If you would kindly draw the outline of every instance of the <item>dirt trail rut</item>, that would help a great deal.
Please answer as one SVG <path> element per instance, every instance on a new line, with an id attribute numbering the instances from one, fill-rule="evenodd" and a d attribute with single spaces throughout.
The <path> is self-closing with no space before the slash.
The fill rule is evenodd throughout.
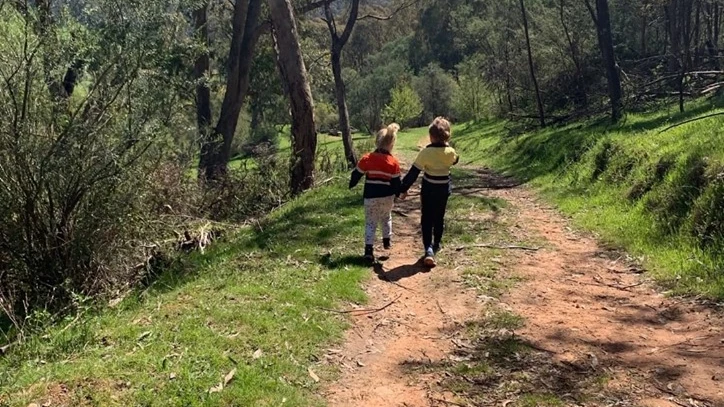
<path id="1" fill-rule="evenodd" d="M 541 251 L 510 254 L 505 263 L 509 273 L 523 280 L 499 300 L 502 305 L 523 317 L 527 324 L 515 333 L 556 363 L 574 365 L 584 364 L 609 377 L 607 388 L 617 394 L 617 401 L 606 403 L 576 401 L 573 405 L 724 406 L 724 321 L 720 312 L 694 302 L 665 298 L 643 280 L 639 269 L 627 261 L 626 257 L 603 249 L 593 239 L 574 233 L 557 212 L 538 202 L 534 194 L 524 187 L 510 187 L 489 171 L 478 169 L 479 185 L 475 193 L 507 200 L 513 208 L 515 221 L 508 232 L 521 241 L 535 239 L 544 241 Z M 429 273 L 416 263 L 421 250 L 418 236 L 419 202 L 415 196 L 397 207 L 406 216 L 394 215 L 395 237 L 390 259 L 374 269 L 378 276 L 367 286 L 371 303 L 364 308 L 384 310 L 350 317 L 353 325 L 342 348 L 330 350 L 326 359 L 343 370 L 340 380 L 325 388 L 324 395 L 330 406 L 410 407 L 468 405 L 438 385 L 440 377 L 433 373 L 410 374 L 406 367 L 420 363 L 439 364 L 454 359 L 456 332 L 461 332 L 465 322 L 480 320 L 486 297 L 466 285 L 457 271 L 446 268 L 444 264 Z M 501 404 L 516 406 L 509 400 Z"/>

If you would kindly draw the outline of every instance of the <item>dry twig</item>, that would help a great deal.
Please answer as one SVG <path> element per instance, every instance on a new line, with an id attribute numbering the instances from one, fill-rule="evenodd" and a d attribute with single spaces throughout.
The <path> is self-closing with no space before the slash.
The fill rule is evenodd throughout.
<path id="1" fill-rule="evenodd" d="M 343 310 L 343 311 L 324 308 L 320 308 L 321 310 L 340 314 L 358 314 L 363 315 L 375 313 L 380 312 L 388 308 L 397 302 L 402 296 L 402 294 L 395 298 L 395 299 L 384 306 L 376 309 L 365 309 Z"/>
<path id="2" fill-rule="evenodd" d="M 471 248 L 483 248 L 505 250 L 513 250 L 534 251 L 538 251 L 542 248 L 538 247 L 530 247 L 515 245 L 505 245 L 483 244 L 472 244 L 474 245 L 461 246 L 455 249 L 458 251 L 462 251 Z"/>

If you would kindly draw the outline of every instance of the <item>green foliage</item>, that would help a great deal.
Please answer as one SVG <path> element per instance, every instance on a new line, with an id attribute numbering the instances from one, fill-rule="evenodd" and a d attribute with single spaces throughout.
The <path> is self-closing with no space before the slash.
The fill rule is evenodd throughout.
<path id="1" fill-rule="evenodd" d="M 322 133 L 327 133 L 338 130 L 339 124 L 339 118 L 337 110 L 332 104 L 324 102 L 317 102 L 315 105 L 315 118 L 317 125 L 318 131 Z"/>
<path id="2" fill-rule="evenodd" d="M 389 104 L 384 107 L 383 114 L 383 119 L 385 123 L 399 123 L 403 125 L 407 124 L 419 118 L 423 111 L 423 107 L 420 98 L 410 85 L 405 83 L 401 83 L 391 90 L 391 99 Z"/>
<path id="3" fill-rule="evenodd" d="M 28 315 L 37 310 L 56 311 L 73 307 L 72 300 L 76 293 L 97 294 L 126 285 L 137 273 L 135 266 L 149 257 L 140 243 L 152 227 L 146 203 L 152 194 L 151 176 L 158 162 L 172 157 L 173 134 L 184 131 L 183 109 L 173 88 L 176 79 L 159 71 L 176 24 L 162 2 L 128 5 L 125 10 L 127 20 L 118 20 L 116 5 L 100 1 L 77 18 L 67 12 L 59 14 L 53 25 L 42 26 L 41 12 L 30 10 L 26 15 L 10 8 L 0 8 L 0 45 L 4 57 L 0 63 L 0 114 L 9 119 L 0 122 L 0 266 L 3 272 L 0 288 L 0 306 L 16 328 L 22 328 Z M 70 68 L 81 80 L 76 85 L 82 92 L 69 98 L 67 84 Z"/>
<path id="4" fill-rule="evenodd" d="M 403 38 L 389 44 L 380 52 L 370 57 L 367 65 L 359 71 L 345 70 L 345 76 L 348 82 L 348 96 L 351 120 L 354 126 L 366 130 L 370 133 L 377 131 L 383 125 L 382 114 L 383 109 L 390 101 L 392 89 L 399 83 L 409 79 L 410 75 L 406 60 L 400 58 L 399 55 L 405 55 L 410 43 L 408 38 Z"/>
<path id="5" fill-rule="evenodd" d="M 479 69 L 481 62 L 478 56 L 470 58 L 458 65 L 458 85 L 456 88 L 457 92 L 453 97 L 452 106 L 453 112 L 452 116 L 456 118 L 456 120 L 464 122 L 471 121 L 476 121 L 492 117 L 494 113 L 494 101 L 492 95 L 484 78 Z"/>
<path id="6" fill-rule="evenodd" d="M 423 104 L 424 108 L 424 112 L 422 118 L 422 124 L 430 122 L 437 116 L 451 117 L 454 111 L 453 106 L 455 96 L 458 92 L 458 86 L 453 77 L 437 65 L 431 64 L 426 67 L 413 81 L 413 85 Z"/>

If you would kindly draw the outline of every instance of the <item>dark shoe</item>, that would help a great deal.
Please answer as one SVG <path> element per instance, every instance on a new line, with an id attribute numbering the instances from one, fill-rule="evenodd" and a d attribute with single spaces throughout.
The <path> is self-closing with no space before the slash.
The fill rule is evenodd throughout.
<path id="1" fill-rule="evenodd" d="M 436 254 L 440 253 L 441 249 L 441 246 L 438 244 L 434 244 L 433 247 L 433 252 Z"/>
<path id="2" fill-rule="evenodd" d="M 365 248 L 364 260 L 371 263 L 375 260 L 374 254 L 374 250 L 372 245 L 366 245 Z"/>
<path id="3" fill-rule="evenodd" d="M 392 246 L 391 244 L 391 240 L 390 238 L 386 238 L 384 239 L 383 240 L 383 245 L 385 250 L 390 250 Z"/>
<path id="4" fill-rule="evenodd" d="M 433 268 L 437 266 L 437 264 L 434 257 L 435 256 L 435 252 L 432 248 L 428 248 L 423 259 L 423 262 L 425 266 L 429 268 Z"/>

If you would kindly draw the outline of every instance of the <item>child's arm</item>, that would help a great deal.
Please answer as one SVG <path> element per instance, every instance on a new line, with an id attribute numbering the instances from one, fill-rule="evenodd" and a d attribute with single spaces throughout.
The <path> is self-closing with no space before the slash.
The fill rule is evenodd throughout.
<path id="1" fill-rule="evenodd" d="M 363 178 L 364 174 L 357 169 L 354 169 L 352 173 L 349 185 L 349 189 L 353 189 L 354 187 L 358 185 L 359 181 Z"/>
<path id="2" fill-rule="evenodd" d="M 364 177 L 366 170 L 365 168 L 367 163 L 367 156 L 364 156 L 359 162 L 356 168 L 352 172 L 350 181 L 349 185 L 349 189 L 354 188 L 360 181 Z"/>
<path id="3" fill-rule="evenodd" d="M 401 190 L 400 189 L 401 194 L 406 194 L 411 187 L 417 180 L 420 174 L 424 168 L 424 158 L 423 151 L 418 156 L 415 162 L 406 175 L 402 181 Z"/>
<path id="4" fill-rule="evenodd" d="M 400 196 L 402 187 L 401 172 L 399 165 L 396 161 L 395 166 L 395 174 L 391 179 L 391 185 L 393 189 L 395 192 L 395 196 L 398 197 Z"/>

